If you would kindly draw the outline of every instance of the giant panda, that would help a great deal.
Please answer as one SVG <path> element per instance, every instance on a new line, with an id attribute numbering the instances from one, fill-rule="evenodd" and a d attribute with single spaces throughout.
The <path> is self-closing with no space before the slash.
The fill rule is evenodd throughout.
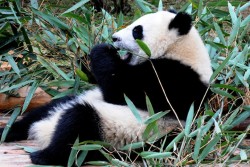
<path id="1" fill-rule="evenodd" d="M 147 14 L 141 17 L 130 25 L 112 35 L 113 45 L 109 44 L 100 44 L 95 46 L 90 53 L 91 69 L 98 85 L 96 88 L 83 92 L 80 96 L 66 97 L 53 101 L 49 104 L 27 113 L 22 119 L 14 123 L 6 139 L 7 142 L 26 139 L 36 139 L 41 149 L 30 154 L 30 158 L 34 164 L 49 165 L 66 165 L 73 144 L 77 137 L 82 141 L 90 140 L 107 142 L 117 149 L 133 142 L 138 142 L 143 140 L 142 135 L 146 127 L 146 125 L 138 121 L 127 105 L 124 99 L 124 94 L 132 101 L 137 108 L 141 118 L 144 120 L 149 117 L 145 97 L 148 96 L 153 106 L 155 112 L 166 111 L 170 110 L 170 112 L 158 121 L 159 131 L 165 132 L 170 127 L 178 128 L 180 125 L 173 111 L 174 110 L 181 122 L 185 121 L 189 107 L 194 102 L 195 106 L 199 106 L 202 100 L 206 95 L 209 85 L 209 81 L 212 71 L 209 56 L 205 47 L 197 31 L 192 25 L 192 18 L 187 14 L 182 12 L 176 13 L 165 11 L 159 11 L 159 12 Z M 98 151 L 89 151 L 86 160 L 99 160 L 103 158 L 102 154 Z M 149 58 L 138 45 L 136 41 L 138 39 L 147 44 L 151 51 L 151 55 Z M 121 58 L 118 53 L 118 49 L 124 49 L 128 52 Z M 4 130 L 1 128 L 0 133 Z"/>

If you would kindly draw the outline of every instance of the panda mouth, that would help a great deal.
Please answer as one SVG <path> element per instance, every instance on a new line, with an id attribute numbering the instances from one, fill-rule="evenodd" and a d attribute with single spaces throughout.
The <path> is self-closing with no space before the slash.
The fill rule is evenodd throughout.
<path id="1" fill-rule="evenodd" d="M 134 55 L 130 52 L 128 52 L 121 58 L 127 63 L 129 63 L 131 60 L 133 56 Z"/>

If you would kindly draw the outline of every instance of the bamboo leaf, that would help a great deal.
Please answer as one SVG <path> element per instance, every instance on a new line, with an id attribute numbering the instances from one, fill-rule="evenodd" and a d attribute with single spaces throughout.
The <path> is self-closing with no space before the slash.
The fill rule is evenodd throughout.
<path id="1" fill-rule="evenodd" d="M 214 21 L 214 26 L 218 36 L 223 45 L 225 45 L 226 47 L 227 44 L 225 40 L 224 36 L 221 29 L 217 23 L 215 22 Z"/>
<path id="2" fill-rule="evenodd" d="M 144 159 L 150 159 L 154 158 L 159 159 L 171 157 L 172 153 L 173 152 L 161 152 L 163 153 L 157 152 L 142 152 L 141 155 Z"/>
<path id="3" fill-rule="evenodd" d="M 169 112 L 159 112 L 151 116 L 144 121 L 144 124 L 149 124 L 158 120 L 167 114 Z"/>
<path id="4" fill-rule="evenodd" d="M 233 24 L 235 24 L 237 19 L 237 17 L 235 11 L 234 12 L 235 9 L 228 0 L 228 8 L 231 18 Z"/>
<path id="5" fill-rule="evenodd" d="M 143 123 L 142 119 L 137 109 L 131 100 L 125 95 L 124 96 L 125 100 L 128 106 L 136 118 L 139 123 Z"/>
<path id="6" fill-rule="evenodd" d="M 75 157 L 77 157 L 78 150 L 74 149 L 71 149 L 71 150 L 67 164 L 67 167 L 69 167 L 73 166 L 75 159 Z M 77 137 L 77 139 L 75 141 L 73 146 L 77 146 L 79 143 L 79 137 Z"/>
<path id="7" fill-rule="evenodd" d="M 30 2 L 32 7 L 36 9 L 38 9 L 38 4 L 37 0 L 31 0 Z"/>
<path id="8" fill-rule="evenodd" d="M 47 21 L 52 25 L 56 27 L 64 30 L 68 30 L 70 29 L 68 25 L 63 22 L 59 19 L 49 14 L 44 13 L 36 9 L 32 8 L 33 13 L 44 19 L 46 21 Z"/>
<path id="9" fill-rule="evenodd" d="M 140 48 L 145 52 L 148 57 L 149 57 L 151 56 L 151 52 L 148 46 L 146 45 L 148 44 L 146 44 L 142 41 L 138 39 L 136 39 L 136 41 Z"/>
<path id="10" fill-rule="evenodd" d="M 23 114 L 28 107 L 28 105 L 29 105 L 32 98 L 38 86 L 38 82 L 36 81 L 35 80 L 30 88 L 28 93 L 25 99 L 22 109 L 22 113 L 20 114 Z"/>
<path id="11" fill-rule="evenodd" d="M 30 83 L 35 82 L 33 80 L 29 80 L 29 81 L 22 82 L 18 84 L 14 85 L 10 87 L 5 88 L 1 90 L 0 89 L 0 93 L 1 93 L 15 89 L 22 87 L 29 84 Z"/>
<path id="12" fill-rule="evenodd" d="M 81 1 L 77 3 L 73 6 L 61 14 L 63 15 L 63 14 L 71 12 L 79 8 L 88 2 L 90 1 L 88 0 L 81 0 Z"/>
<path id="13" fill-rule="evenodd" d="M 200 163 L 207 155 L 208 155 L 210 151 L 214 150 L 214 148 L 221 138 L 221 135 L 217 134 L 207 145 L 203 150 L 200 155 L 198 159 Z"/>
<path id="14" fill-rule="evenodd" d="M 177 135 L 168 145 L 165 150 L 166 152 L 171 150 L 174 146 L 174 144 L 178 143 L 184 136 L 184 134 L 185 136 L 184 131 L 183 131 Z"/>
<path id="15" fill-rule="evenodd" d="M 122 150 L 129 150 L 141 148 L 146 144 L 143 142 L 136 142 L 138 143 L 133 143 L 126 145 L 125 146 L 120 149 Z"/>
<path id="16" fill-rule="evenodd" d="M 121 161 L 117 159 L 111 159 L 111 163 L 116 166 L 121 167 L 130 167 L 132 166 L 123 161 Z"/>
<path id="17" fill-rule="evenodd" d="M 159 0 L 158 9 L 158 11 L 163 11 L 163 5 L 162 0 Z"/>
<path id="18" fill-rule="evenodd" d="M 5 57 L 11 66 L 12 68 L 19 77 L 22 77 L 20 75 L 20 71 L 15 61 L 11 55 L 6 55 Z"/>
<path id="19" fill-rule="evenodd" d="M 20 113 L 21 109 L 22 108 L 18 107 L 16 108 L 15 108 L 6 126 L 5 127 L 1 137 L 1 143 L 5 141 L 3 140 L 5 140 L 10 129 L 12 125 L 15 121 Z"/>
<path id="20" fill-rule="evenodd" d="M 184 131 L 185 135 L 188 136 L 189 135 L 192 124 L 193 119 L 194 115 L 194 104 L 193 102 L 190 108 L 187 116 L 186 123 Z"/>
<path id="21" fill-rule="evenodd" d="M 86 150 L 84 151 L 98 150 L 102 149 L 102 146 L 97 144 L 88 144 L 84 145 L 76 146 L 71 147 L 76 150 Z"/>
<path id="22" fill-rule="evenodd" d="M 77 75 L 78 75 L 80 79 L 86 82 L 88 82 L 88 78 L 86 74 L 81 70 L 80 70 L 78 67 L 75 71 Z"/>

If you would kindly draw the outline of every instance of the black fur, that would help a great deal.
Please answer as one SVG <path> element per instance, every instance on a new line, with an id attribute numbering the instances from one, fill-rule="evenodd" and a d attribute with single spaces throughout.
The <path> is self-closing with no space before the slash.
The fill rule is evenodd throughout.
<path id="1" fill-rule="evenodd" d="M 119 59 L 116 49 L 110 45 L 106 44 L 101 44 L 94 47 L 90 55 L 92 71 L 104 96 L 105 101 L 116 104 L 125 105 L 124 94 L 126 94 L 134 103 L 139 108 L 146 109 L 145 94 L 149 96 L 154 108 L 158 112 L 160 111 L 171 110 L 165 98 L 155 73 L 150 62 L 148 61 L 135 66 L 130 65 Z M 175 60 L 167 59 L 151 59 L 152 62 L 158 74 L 165 91 L 173 107 L 176 111 L 181 119 L 186 120 L 187 112 L 192 102 L 194 102 L 198 106 L 207 89 L 206 85 L 200 81 L 199 75 L 189 67 Z M 171 111 L 170 115 L 174 115 Z"/>
<path id="2" fill-rule="evenodd" d="M 143 38 L 143 27 L 141 25 L 137 25 L 139 26 L 134 27 L 132 33 L 132 34 L 135 40 L 136 39 L 142 40 Z"/>
<path id="3" fill-rule="evenodd" d="M 43 119 L 47 117 L 49 113 L 47 112 L 49 111 L 54 107 L 57 105 L 61 104 L 59 103 L 64 103 L 74 98 L 75 97 L 71 97 L 67 96 L 65 97 L 51 101 L 49 104 L 45 105 L 27 113 L 22 119 L 14 123 L 11 128 L 5 140 L 5 142 L 9 142 L 14 141 L 23 140 L 27 139 L 28 135 L 28 131 L 30 127 L 31 124 L 38 121 Z M 5 128 L 0 128 L 0 136 L 1 136 L 4 129 Z"/>
<path id="4" fill-rule="evenodd" d="M 181 35 L 186 35 L 190 30 L 192 26 L 192 20 L 191 16 L 186 13 L 182 12 L 179 12 L 175 17 L 170 23 L 168 28 L 169 28 L 170 31 L 173 28 L 177 29 L 180 36 Z"/>
<path id="5" fill-rule="evenodd" d="M 43 150 L 35 152 L 30 155 L 31 159 L 34 164 L 49 165 L 47 164 L 54 165 L 62 165 L 66 166 L 71 149 L 74 142 L 78 136 L 80 141 L 92 140 L 96 141 L 100 141 L 102 140 L 100 124 L 100 119 L 96 112 L 92 107 L 87 104 L 77 104 L 65 112 L 61 118 L 55 130 L 56 131 L 49 146 Z M 97 151 L 93 151 L 87 155 L 86 160 L 88 161 L 93 160 L 93 158 L 99 159 L 103 159 L 102 154 Z"/>

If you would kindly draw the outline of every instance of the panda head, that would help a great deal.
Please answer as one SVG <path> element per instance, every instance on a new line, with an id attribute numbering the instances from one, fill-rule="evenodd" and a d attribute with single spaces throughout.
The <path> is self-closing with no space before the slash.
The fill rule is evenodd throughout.
<path id="1" fill-rule="evenodd" d="M 151 13 L 143 16 L 125 28 L 113 34 L 112 38 L 114 43 L 114 46 L 118 48 L 127 50 L 129 52 L 123 57 L 129 64 L 134 65 L 144 62 L 148 56 L 141 50 L 136 41 L 136 39 L 142 40 L 143 42 L 147 44 L 151 51 L 151 59 L 167 58 L 176 60 L 182 63 L 191 67 L 199 74 L 201 79 L 204 83 L 208 83 L 212 73 L 210 61 L 207 51 L 196 29 L 192 25 L 192 21 L 191 16 L 187 14 L 182 12 L 177 13 L 166 11 L 160 11 L 155 13 Z"/>

